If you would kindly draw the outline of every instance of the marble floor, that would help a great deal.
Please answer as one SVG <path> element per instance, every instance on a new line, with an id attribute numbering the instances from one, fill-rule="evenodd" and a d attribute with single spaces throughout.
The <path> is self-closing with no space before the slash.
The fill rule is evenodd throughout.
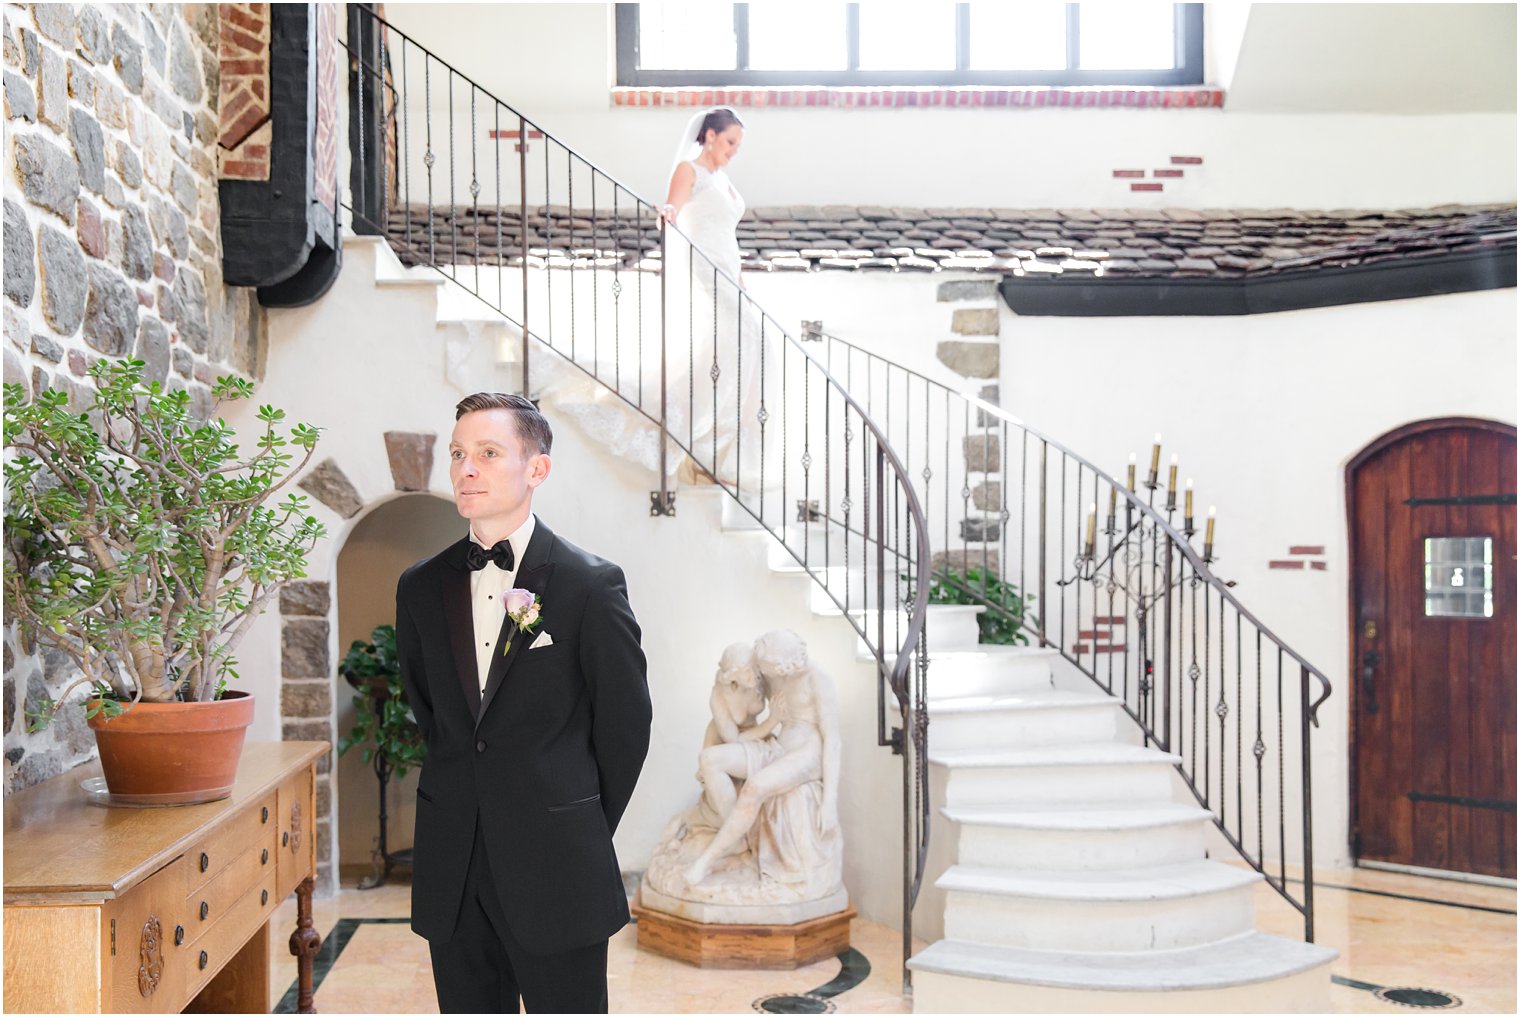
<path id="1" fill-rule="evenodd" d="M 1376 989 L 1405 987 L 1435 990 L 1459 1001 L 1452 1009 L 1488 1013 L 1516 1013 L 1516 890 L 1360 869 L 1319 871 L 1316 898 L 1316 940 L 1339 951 L 1330 998 L 1335 1013 L 1406 1012 L 1411 1008 L 1378 998 Z M 609 945 L 609 993 L 612 1012 L 691 1013 L 800 1012 L 780 1000 L 763 1007 L 767 997 L 810 994 L 839 1013 L 911 1013 L 911 1003 L 901 995 L 901 932 L 897 928 L 857 919 L 851 931 L 856 958 L 833 959 L 793 971 L 703 970 L 637 949 L 634 926 L 626 927 Z M 326 944 L 318 963 L 317 1011 L 324 1013 L 437 1013 L 427 947 L 407 926 L 409 886 L 402 880 L 363 892 L 347 877 L 338 896 L 314 903 L 314 921 Z M 275 914 L 276 958 L 271 975 L 276 1012 L 294 1012 L 295 963 L 280 946 L 296 922 L 293 897 Z M 1302 918 L 1264 886 L 1256 903 L 1261 929 L 1289 936 L 1302 936 Z"/>

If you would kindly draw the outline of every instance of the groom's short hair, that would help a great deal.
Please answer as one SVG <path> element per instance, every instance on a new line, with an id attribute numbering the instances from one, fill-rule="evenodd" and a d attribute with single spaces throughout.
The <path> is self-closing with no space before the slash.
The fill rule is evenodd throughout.
<path id="1" fill-rule="evenodd" d="M 456 405 L 456 421 L 468 413 L 493 409 L 503 409 L 512 411 L 519 439 L 529 448 L 536 448 L 539 453 L 546 455 L 550 454 L 553 440 L 552 430 L 547 420 L 532 401 L 522 395 L 480 392 L 468 396 Z"/>

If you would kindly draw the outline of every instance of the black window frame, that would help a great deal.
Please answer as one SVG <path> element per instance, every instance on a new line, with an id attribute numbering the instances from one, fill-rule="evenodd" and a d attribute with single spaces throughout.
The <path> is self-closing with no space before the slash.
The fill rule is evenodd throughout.
<path id="1" fill-rule="evenodd" d="M 733 3 L 736 47 L 736 69 L 643 69 L 638 66 L 639 3 L 616 3 L 615 7 L 616 81 L 618 87 L 896 87 L 1102 86 L 1155 87 L 1203 85 L 1204 81 L 1203 3 L 1174 3 L 1176 66 L 1168 70 L 1081 69 L 1076 67 L 1080 34 L 1079 3 L 1066 3 L 1067 68 L 1056 70 L 976 70 L 969 68 L 971 22 L 969 3 L 956 3 L 956 68 L 952 70 L 859 70 L 859 3 L 846 4 L 848 69 L 824 71 L 748 70 L 748 3 Z"/>

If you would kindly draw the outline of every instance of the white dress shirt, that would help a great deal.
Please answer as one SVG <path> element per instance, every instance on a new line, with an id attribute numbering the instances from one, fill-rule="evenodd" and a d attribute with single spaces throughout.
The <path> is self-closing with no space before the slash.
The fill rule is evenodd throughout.
<path id="1" fill-rule="evenodd" d="M 472 614 L 477 658 L 478 680 L 483 694 L 493 659 L 492 653 L 501 651 L 497 645 L 505 615 L 502 600 L 503 594 L 514 587 L 516 577 L 536 524 L 536 518 L 531 512 L 525 522 L 508 537 L 514 556 L 514 569 L 506 572 L 490 560 L 482 569 L 471 573 Z M 484 543 L 475 533 L 472 525 L 469 532 L 470 539 L 478 545 L 489 550 L 490 546 Z"/>

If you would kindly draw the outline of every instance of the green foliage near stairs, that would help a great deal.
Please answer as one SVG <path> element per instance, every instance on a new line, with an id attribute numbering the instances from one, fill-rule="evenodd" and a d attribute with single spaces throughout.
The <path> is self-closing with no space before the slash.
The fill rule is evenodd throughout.
<path id="1" fill-rule="evenodd" d="M 984 644 L 1027 645 L 1029 641 L 1024 629 L 1037 621 L 1027 606 L 1036 599 L 1034 594 L 1021 594 L 1015 584 L 1000 579 L 989 572 L 973 567 L 964 571 L 949 569 L 931 574 L 928 600 L 932 604 L 983 605 L 988 609 L 978 615 L 979 641 Z"/>

